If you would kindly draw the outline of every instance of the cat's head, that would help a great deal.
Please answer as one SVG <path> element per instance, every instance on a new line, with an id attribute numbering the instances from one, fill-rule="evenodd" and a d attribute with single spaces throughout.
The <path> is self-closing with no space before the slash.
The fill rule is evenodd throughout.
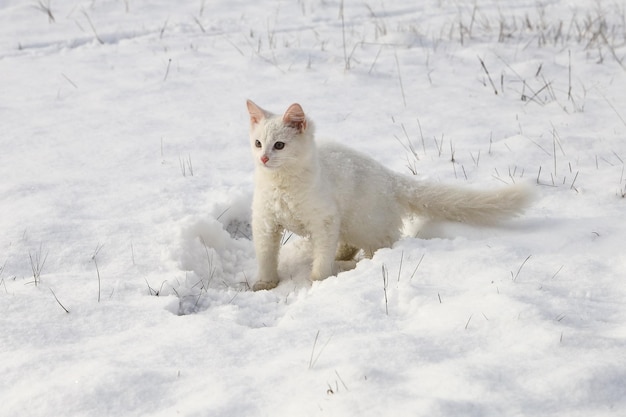
<path id="1" fill-rule="evenodd" d="M 261 108 L 248 99 L 247 106 L 250 117 L 250 138 L 255 164 L 262 168 L 275 170 L 289 167 L 304 163 L 311 153 L 313 148 L 313 124 L 308 120 L 299 104 L 292 104 L 282 116 L 275 115 Z"/>

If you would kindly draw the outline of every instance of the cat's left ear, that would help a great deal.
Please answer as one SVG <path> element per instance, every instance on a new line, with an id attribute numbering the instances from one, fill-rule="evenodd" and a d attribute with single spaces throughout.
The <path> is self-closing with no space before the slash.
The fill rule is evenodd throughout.
<path id="1" fill-rule="evenodd" d="M 303 133 L 306 129 L 307 125 L 306 117 L 301 106 L 295 102 L 288 108 L 283 117 L 283 121 L 285 125 L 292 127 L 298 130 L 299 133 Z"/>

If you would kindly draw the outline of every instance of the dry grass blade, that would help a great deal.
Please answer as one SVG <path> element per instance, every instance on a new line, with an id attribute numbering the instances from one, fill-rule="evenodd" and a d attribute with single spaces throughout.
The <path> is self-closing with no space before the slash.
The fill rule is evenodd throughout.
<path id="1" fill-rule="evenodd" d="M 387 316 L 388 314 L 388 297 L 387 293 L 388 283 L 388 271 L 385 264 L 383 264 L 382 267 L 383 286 L 385 305 L 385 310 Z"/>
<path id="2" fill-rule="evenodd" d="M 98 34 L 96 29 L 90 17 L 87 13 L 86 11 L 82 10 L 81 12 L 85 17 L 88 23 L 91 28 L 96 39 L 100 44 L 104 44 L 104 42 L 100 37 Z"/>
<path id="3" fill-rule="evenodd" d="M 53 23 L 56 21 L 51 9 L 50 0 L 44 3 L 43 0 L 39 0 L 36 6 L 33 6 L 37 9 L 41 11 L 47 15 L 49 23 Z"/>
<path id="4" fill-rule="evenodd" d="M 71 313 L 70 312 L 60 301 L 52 289 L 50 287 L 50 291 L 54 297 L 56 301 L 67 314 Z"/>
<path id="5" fill-rule="evenodd" d="M 529 255 L 522 263 L 515 274 L 511 271 L 512 280 L 515 282 L 517 279 L 522 269 L 527 262 L 531 257 L 533 255 Z"/>
<path id="6" fill-rule="evenodd" d="M 309 368 L 307 369 L 311 369 L 314 367 L 322 353 L 332 338 L 332 333 L 331 335 L 326 342 L 320 349 L 317 353 L 317 355 L 315 355 L 315 351 L 317 343 L 319 339 L 320 331 L 318 330 L 315 337 L 314 341 L 309 362 Z"/>
<path id="7" fill-rule="evenodd" d="M 402 96 L 404 107 L 406 108 L 407 104 L 406 102 L 406 98 L 403 84 L 400 70 L 400 66 L 399 61 L 396 50 L 394 50 L 394 53 L 397 70 L 398 78 Z"/>
<path id="8" fill-rule="evenodd" d="M 498 92 L 496 87 L 485 64 L 481 57 L 479 55 L 478 58 L 483 69 L 486 74 L 491 85 L 494 91 L 494 95 L 498 95 Z"/>
<path id="9" fill-rule="evenodd" d="M 96 268 L 98 283 L 98 292 L 97 301 L 100 302 L 101 298 L 101 278 L 97 261 L 97 256 L 99 252 L 102 248 L 104 246 L 99 243 L 98 243 L 91 258 Z"/>

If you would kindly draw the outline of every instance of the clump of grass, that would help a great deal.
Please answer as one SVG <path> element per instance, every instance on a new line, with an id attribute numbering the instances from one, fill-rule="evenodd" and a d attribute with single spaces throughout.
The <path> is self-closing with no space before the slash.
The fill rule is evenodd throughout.
<path id="1" fill-rule="evenodd" d="M 538 2 L 536 12 L 532 16 L 529 12 L 522 16 L 508 16 L 501 12 L 498 16 L 494 17 L 487 16 L 482 14 L 477 4 L 471 10 L 460 10 L 458 19 L 450 25 L 449 36 L 450 40 L 458 41 L 461 45 L 465 45 L 468 39 L 479 39 L 488 40 L 493 39 L 500 43 L 505 43 L 515 39 L 526 40 L 525 48 L 534 43 L 539 47 L 561 47 L 567 44 L 577 43 L 584 46 L 587 51 L 597 51 L 597 63 L 603 63 L 607 54 L 625 69 L 624 58 L 617 53 L 617 48 L 622 45 L 626 39 L 623 23 L 626 19 L 626 9 L 617 2 L 613 5 L 612 10 L 605 8 L 599 3 L 597 8 L 582 14 L 574 10 L 571 16 L 564 19 L 561 15 L 547 13 L 545 5 Z M 469 14 L 469 24 L 463 21 Z"/>
<path id="2" fill-rule="evenodd" d="M 329 343 L 332 338 L 332 333 L 331 335 L 326 342 L 320 349 L 317 353 L 317 356 L 315 353 L 320 334 L 320 331 L 318 330 L 315 337 L 310 357 L 309 362 L 308 369 L 312 369 L 315 365 L 326 347 Z"/>
<path id="3" fill-rule="evenodd" d="M 40 282 L 41 274 L 45 265 L 47 258 L 49 252 L 43 253 L 43 246 L 41 242 L 38 250 L 33 252 L 29 251 L 30 264 L 33 276 L 34 281 L 33 282 L 35 286 L 38 286 Z"/>
<path id="4" fill-rule="evenodd" d="M 213 256 L 214 252 L 209 252 L 209 247 L 201 235 L 200 240 L 203 246 L 205 252 L 207 263 L 208 273 L 206 286 L 204 285 L 204 281 L 202 280 L 201 290 L 207 291 L 210 285 L 214 278 L 217 269 L 214 263 Z"/>
<path id="5" fill-rule="evenodd" d="M 407 167 L 413 175 L 417 175 L 417 163 L 420 159 L 420 158 L 416 149 L 408 134 L 404 124 L 401 122 L 401 127 L 403 131 L 406 140 L 405 144 L 398 136 L 394 135 L 395 138 L 406 151 Z M 421 132 L 421 125 L 420 127 L 420 134 Z M 423 134 L 422 136 L 422 142 L 423 140 Z"/>
<path id="6" fill-rule="evenodd" d="M 181 171 L 181 173 L 185 178 L 188 174 L 190 176 L 194 176 L 194 171 L 192 161 L 190 155 L 188 155 L 187 158 L 179 157 L 179 163 Z"/>
<path id="7" fill-rule="evenodd" d="M 164 286 L 167 282 L 168 281 L 163 281 L 158 289 L 152 287 L 146 278 L 145 281 L 149 291 L 149 295 L 158 297 L 162 294 Z M 176 293 L 176 290 L 172 288 L 175 293 Z"/>

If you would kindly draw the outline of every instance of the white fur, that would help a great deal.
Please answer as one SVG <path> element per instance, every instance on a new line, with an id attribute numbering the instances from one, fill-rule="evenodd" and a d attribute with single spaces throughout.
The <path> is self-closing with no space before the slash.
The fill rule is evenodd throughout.
<path id="1" fill-rule="evenodd" d="M 278 284 L 277 266 L 281 234 L 285 229 L 310 238 L 313 250 L 312 280 L 320 280 L 337 273 L 337 260 L 351 260 L 360 249 L 368 256 L 380 248 L 392 245 L 400 236 L 404 217 L 418 215 L 434 219 L 458 221 L 475 224 L 491 224 L 520 213 L 530 200 L 529 190 L 522 186 L 511 186 L 492 191 L 479 191 L 446 185 L 420 182 L 389 170 L 371 158 L 349 148 L 333 143 L 316 144 L 314 140 L 314 124 L 305 117 L 300 105 L 293 104 L 282 117 L 271 114 L 248 100 L 248 108 L 251 119 L 250 138 L 256 166 L 252 221 L 253 235 L 258 265 L 258 281 L 254 286 L 254 290 L 271 289 Z M 285 144 L 281 150 L 275 147 L 277 141 Z"/>

